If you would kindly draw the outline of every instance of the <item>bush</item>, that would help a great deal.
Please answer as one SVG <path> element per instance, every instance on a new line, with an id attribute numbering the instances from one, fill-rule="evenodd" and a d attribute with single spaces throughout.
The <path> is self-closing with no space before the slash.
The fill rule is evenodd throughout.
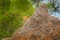
<path id="1" fill-rule="evenodd" d="M 27 0 L 25 1 L 21 1 L 19 2 L 19 0 L 15 0 L 17 1 L 13 0 L 14 1 L 9 0 L 10 1 L 6 0 L 4 1 L 0 1 L 0 40 L 3 38 L 9 37 L 13 34 L 14 30 L 15 30 L 20 27 L 22 27 L 23 23 L 24 24 L 23 20 L 23 16 L 29 16 L 29 18 L 32 14 L 34 10 L 32 6 Z M 22 2 L 23 2 L 26 4 L 22 4 Z M 21 5 L 20 3 L 21 2 Z M 30 4 L 27 4 L 28 3 Z M 20 5 L 20 6 L 19 7 L 19 5 Z"/>

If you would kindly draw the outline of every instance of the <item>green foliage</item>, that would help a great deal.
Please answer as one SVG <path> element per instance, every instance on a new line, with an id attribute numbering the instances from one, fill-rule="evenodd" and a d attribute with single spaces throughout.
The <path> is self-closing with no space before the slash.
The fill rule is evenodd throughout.
<path id="1" fill-rule="evenodd" d="M 34 10 L 31 4 L 28 0 L 23 0 L 25 1 L 21 0 L 0 0 L 0 40 L 3 38 L 8 37 L 10 37 L 17 28 L 21 27 L 24 23 L 22 18 L 24 17 L 22 16 L 29 16 L 29 18 L 32 14 Z"/>
<path id="2" fill-rule="evenodd" d="M 21 11 L 27 11 L 28 8 L 28 11 L 30 7 L 31 9 L 31 3 L 27 0 L 14 0 L 14 2 L 13 2 L 16 9 L 19 9 Z"/>
<path id="3" fill-rule="evenodd" d="M 52 8 L 52 4 L 51 3 L 47 3 L 49 4 L 46 4 L 47 8 Z"/>
<path id="4" fill-rule="evenodd" d="M 14 31 L 16 29 L 21 26 L 22 26 L 22 23 L 20 19 L 19 21 L 19 17 L 20 15 L 16 13 L 17 14 L 11 13 L 5 13 L 7 14 L 2 14 L 0 18 L 0 34 L 1 38 L 4 37 L 6 37 L 11 36 L 11 35 Z"/>
<path id="5" fill-rule="evenodd" d="M 0 0 L 0 10 L 5 10 L 5 11 L 9 9 L 11 2 L 10 0 Z"/>

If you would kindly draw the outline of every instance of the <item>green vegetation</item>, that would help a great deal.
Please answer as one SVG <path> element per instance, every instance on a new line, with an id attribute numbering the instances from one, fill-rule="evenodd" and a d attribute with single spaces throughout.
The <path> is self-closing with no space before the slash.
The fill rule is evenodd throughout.
<path id="1" fill-rule="evenodd" d="M 9 37 L 13 34 L 14 30 L 18 28 L 19 27 L 20 27 L 24 24 L 23 20 L 23 16 L 29 16 L 29 18 L 32 14 L 34 10 L 31 3 L 27 0 L 23 1 L 25 0 L 0 0 L 0 40 L 3 38 L 8 37 Z"/>

